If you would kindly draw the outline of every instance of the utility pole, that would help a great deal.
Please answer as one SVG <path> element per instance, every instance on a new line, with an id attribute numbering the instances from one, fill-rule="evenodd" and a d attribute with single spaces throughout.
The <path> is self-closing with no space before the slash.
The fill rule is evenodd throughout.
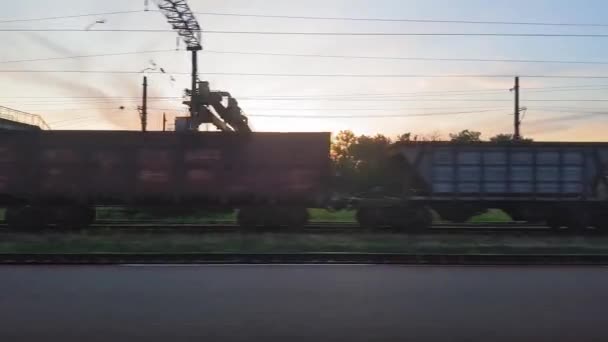
<path id="1" fill-rule="evenodd" d="M 198 88 L 197 84 L 198 80 L 198 65 L 197 52 L 203 49 L 200 45 L 196 46 L 190 46 L 186 49 L 192 53 L 192 62 L 191 85 L 191 104 L 190 113 L 192 119 L 196 118 L 198 114 L 198 105 L 197 100 Z"/>
<path id="2" fill-rule="evenodd" d="M 521 122 L 520 117 L 520 113 L 519 94 L 520 88 L 519 81 L 519 77 L 515 77 L 515 84 L 513 90 L 515 95 L 514 112 L 514 132 L 513 139 L 516 140 L 521 140 L 520 127 Z"/>
<path id="3" fill-rule="evenodd" d="M 165 130 L 166 132 L 166 122 L 167 122 L 166 118 L 166 114 L 164 113 L 163 112 L 162 128 L 163 133 Z"/>
<path id="4" fill-rule="evenodd" d="M 143 88 L 142 105 L 140 115 L 142 132 L 146 132 L 147 130 L 147 76 L 143 76 Z"/>

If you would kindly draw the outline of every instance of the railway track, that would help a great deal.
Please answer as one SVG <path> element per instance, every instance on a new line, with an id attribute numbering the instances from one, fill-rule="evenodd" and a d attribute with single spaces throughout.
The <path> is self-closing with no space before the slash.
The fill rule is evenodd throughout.
<path id="1" fill-rule="evenodd" d="M 608 255 L 582 254 L 553 254 L 549 255 L 529 254 L 404 254 L 374 253 L 299 253 L 295 254 L 285 253 L 174 253 L 170 254 L 162 253 L 94 253 L 90 254 L 72 253 L 33 253 L 21 254 L 1 253 L 0 258 L 0 265 L 90 265 L 145 264 L 247 264 L 390 264 L 413 265 L 522 265 L 589 266 L 608 265 Z"/>
<path id="2" fill-rule="evenodd" d="M 147 220 L 134 221 L 118 220 L 98 221 L 86 229 L 93 231 L 112 231 L 132 233 L 173 233 L 177 232 L 186 233 L 255 233 L 270 232 L 293 233 L 379 233 L 412 233 L 388 228 L 361 228 L 356 223 L 344 222 L 318 222 L 312 223 L 302 228 L 295 229 L 287 227 L 280 227 L 275 229 L 259 228 L 242 228 L 233 222 L 195 223 L 177 223 Z M 440 223 L 434 224 L 430 229 L 418 234 L 492 234 L 515 235 L 554 235 L 559 234 L 582 235 L 589 235 L 608 234 L 607 232 L 589 228 L 581 231 L 554 231 L 541 224 L 535 224 L 515 222 L 495 223 L 488 222 L 484 223 Z M 65 232 L 74 231 L 58 227 L 47 227 L 36 231 L 47 232 Z M 13 232 L 4 223 L 0 221 L 0 232 Z"/>

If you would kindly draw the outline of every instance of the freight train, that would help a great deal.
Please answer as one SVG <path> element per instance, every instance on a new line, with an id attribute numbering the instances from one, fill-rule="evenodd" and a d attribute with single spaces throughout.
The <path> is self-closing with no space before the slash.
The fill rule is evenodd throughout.
<path id="1" fill-rule="evenodd" d="M 93 222 L 95 205 L 115 205 L 188 206 L 239 209 L 238 219 L 242 225 L 304 225 L 307 220 L 307 207 L 320 207 L 326 201 L 323 196 L 329 177 L 330 163 L 328 155 L 330 140 L 330 133 L 274 133 L 182 132 L 68 131 L 43 131 L 31 132 L 3 131 L 0 135 L 0 205 L 6 207 L 5 217 L 8 224 L 18 228 L 34 227 L 55 224 L 63 226 L 82 226 Z"/>
<path id="2" fill-rule="evenodd" d="M 144 205 L 208 208 L 238 209 L 238 222 L 243 226 L 302 226 L 308 221 L 307 207 L 327 208 L 346 203 L 357 211 L 356 217 L 363 227 L 392 227 L 410 231 L 427 229 L 431 223 L 433 210 L 446 220 L 463 221 L 487 208 L 501 208 L 517 220 L 543 221 L 553 228 L 582 229 L 591 226 L 607 229 L 608 173 L 608 143 L 534 143 L 530 142 L 482 143 L 416 142 L 395 144 L 387 155 L 391 162 L 390 189 L 363 196 L 336 198 L 332 191 L 335 178 L 330 170 L 330 133 L 148 132 L 98 131 L 7 131 L 0 133 L 0 206 L 6 207 L 7 224 L 18 229 L 54 224 L 65 226 L 83 226 L 93 222 L 95 205 L 139 206 Z"/>
<path id="3" fill-rule="evenodd" d="M 356 206 L 359 222 L 367 226 L 387 225 L 400 227 L 407 226 L 410 230 L 427 228 L 431 222 L 430 208 L 444 219 L 457 222 L 463 222 L 489 208 L 500 208 L 517 221 L 543 222 L 555 230 L 561 229 L 580 230 L 593 226 L 599 229 L 608 229 L 608 143 L 530 142 L 495 142 L 456 143 L 452 142 L 421 142 L 399 143 L 392 147 L 393 175 L 399 186 L 392 200 L 360 198 Z"/>

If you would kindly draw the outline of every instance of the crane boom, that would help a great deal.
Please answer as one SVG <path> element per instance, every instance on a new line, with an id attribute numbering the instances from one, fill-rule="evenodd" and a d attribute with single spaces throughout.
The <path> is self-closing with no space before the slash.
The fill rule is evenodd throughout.
<path id="1" fill-rule="evenodd" d="M 187 121 L 190 129 L 197 129 L 201 123 L 212 123 L 219 129 L 224 131 L 251 132 L 246 118 L 239 107 L 238 102 L 227 93 L 210 91 L 208 82 L 200 82 L 202 89 L 198 81 L 198 65 L 197 52 L 202 50 L 201 37 L 201 28 L 186 0 L 155 0 L 156 4 L 171 26 L 185 42 L 188 50 L 192 52 L 192 67 L 190 100 L 183 103 L 190 105 L 190 117 Z M 228 97 L 228 106 L 223 106 L 222 102 L 224 97 Z M 209 107 L 213 108 L 216 113 L 212 112 Z"/>
<path id="2" fill-rule="evenodd" d="M 184 41 L 189 50 L 202 50 L 201 39 L 201 28 L 196 18 L 190 8 L 186 0 L 154 0 L 161 12 L 167 19 L 168 23 L 172 25 L 172 27 Z"/>

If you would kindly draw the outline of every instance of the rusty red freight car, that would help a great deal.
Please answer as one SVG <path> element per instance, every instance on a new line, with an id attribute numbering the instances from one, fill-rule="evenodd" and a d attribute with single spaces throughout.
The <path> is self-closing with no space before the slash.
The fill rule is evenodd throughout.
<path id="1" fill-rule="evenodd" d="M 217 132 L 196 133 L 103 131 L 39 131 L 35 132 L 3 132 L 0 136 L 0 198 L 7 211 L 7 220 L 22 225 L 74 222 L 81 224 L 91 218 L 91 207 L 95 205 L 138 205 L 142 204 L 238 208 L 240 220 L 247 224 L 278 223 L 292 224 L 306 222 L 306 207 L 321 205 L 324 200 L 330 166 L 329 157 L 330 133 L 262 133 L 240 134 Z"/>

